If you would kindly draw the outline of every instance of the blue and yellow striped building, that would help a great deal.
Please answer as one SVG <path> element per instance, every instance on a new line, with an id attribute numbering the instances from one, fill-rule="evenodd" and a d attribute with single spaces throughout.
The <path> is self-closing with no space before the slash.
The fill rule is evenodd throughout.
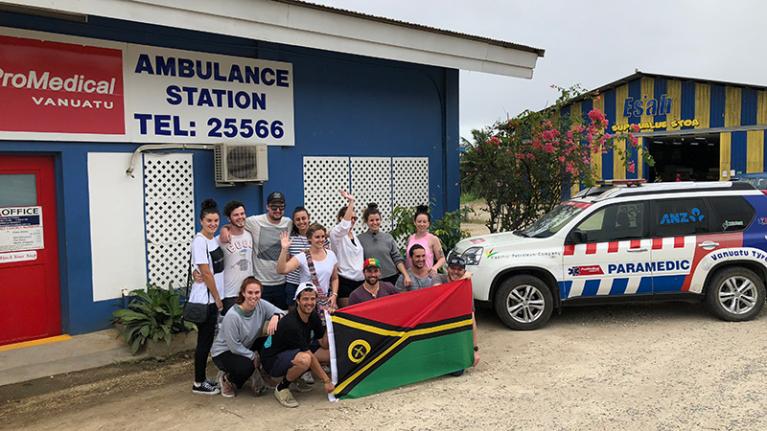
<path id="1" fill-rule="evenodd" d="M 632 172 L 612 150 L 592 160 L 593 168 L 601 179 L 623 179 L 644 178 L 651 181 L 660 178 L 667 180 L 669 175 L 682 179 L 701 180 L 729 180 L 733 175 L 767 171 L 765 155 L 767 120 L 767 87 L 644 73 L 638 71 L 632 75 L 583 94 L 564 107 L 562 114 L 585 117 L 592 108 L 600 108 L 608 118 L 610 132 L 623 131 L 634 124 L 640 125 L 640 146 L 628 155 L 635 167 Z M 649 151 L 657 164 L 652 170 L 642 162 L 641 151 Z M 625 149 L 626 142 L 616 144 Z"/>

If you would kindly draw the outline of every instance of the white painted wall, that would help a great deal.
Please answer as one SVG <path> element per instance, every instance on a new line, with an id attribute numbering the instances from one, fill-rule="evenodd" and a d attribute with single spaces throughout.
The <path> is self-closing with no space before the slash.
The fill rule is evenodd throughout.
<path id="1" fill-rule="evenodd" d="M 144 288 L 147 280 L 146 267 L 146 252 L 144 234 L 143 175 L 141 168 L 134 171 L 134 179 L 125 174 L 132 153 L 88 153 L 88 172 L 93 294 L 93 301 L 98 301 L 119 298 L 123 289 L 130 290 Z"/>

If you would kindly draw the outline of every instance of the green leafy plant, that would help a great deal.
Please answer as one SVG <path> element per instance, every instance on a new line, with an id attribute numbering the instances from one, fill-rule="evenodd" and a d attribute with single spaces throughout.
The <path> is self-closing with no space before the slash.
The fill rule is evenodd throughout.
<path id="1" fill-rule="evenodd" d="M 183 310 L 178 289 L 163 289 L 149 284 L 146 290 L 135 290 L 130 293 L 131 299 L 127 307 L 113 312 L 112 322 L 116 325 L 121 334 L 130 347 L 133 354 L 138 352 L 151 340 L 157 342 L 164 341 L 169 345 L 174 334 L 196 330 L 196 326 L 192 323 L 183 320 Z"/>
<path id="2" fill-rule="evenodd" d="M 439 238 L 442 244 L 445 255 L 454 248 L 459 241 L 469 236 L 469 232 L 461 229 L 461 221 L 465 218 L 467 207 L 463 209 L 445 213 L 442 218 L 434 220 L 430 228 L 431 232 Z"/>
<path id="3" fill-rule="evenodd" d="M 404 244 L 409 236 L 413 234 L 416 230 L 413 222 L 413 218 L 415 213 L 415 208 L 409 207 L 396 206 L 392 211 L 392 219 L 394 227 L 390 233 L 397 243 Z M 404 251 L 401 246 L 400 252 L 404 255 Z"/>
<path id="4" fill-rule="evenodd" d="M 441 219 L 433 219 L 429 230 L 440 239 L 443 249 L 445 253 L 449 252 L 460 240 L 469 236 L 469 232 L 461 229 L 461 221 L 466 215 L 466 211 L 471 211 L 467 208 L 445 213 Z M 396 206 L 392 212 L 392 218 L 395 227 L 390 233 L 398 243 L 405 243 L 406 239 L 416 231 L 413 219 L 415 212 L 415 208 Z M 404 254 L 405 250 L 399 250 Z"/>

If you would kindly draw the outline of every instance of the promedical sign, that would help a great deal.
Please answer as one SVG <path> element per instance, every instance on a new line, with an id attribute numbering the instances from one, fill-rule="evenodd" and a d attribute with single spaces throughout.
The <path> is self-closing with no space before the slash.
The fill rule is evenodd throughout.
<path id="1" fill-rule="evenodd" d="M 122 52 L 118 50 L 4 36 L 0 36 L 0 126 L 0 131 L 62 133 L 113 134 L 121 135 L 125 133 L 123 94 L 123 81 Z"/>
<path id="2" fill-rule="evenodd" d="M 294 146 L 293 83 L 292 65 L 288 63 L 128 44 L 0 28 L 0 120 L 0 139 L 75 140 L 125 142 L 217 143 L 227 141 Z"/>

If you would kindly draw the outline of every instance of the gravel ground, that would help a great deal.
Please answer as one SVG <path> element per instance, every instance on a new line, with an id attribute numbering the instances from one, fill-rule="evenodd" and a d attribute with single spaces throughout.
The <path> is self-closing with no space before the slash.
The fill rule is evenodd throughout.
<path id="1" fill-rule="evenodd" d="M 155 429 L 171 430 L 250 429 L 450 430 L 477 429 L 533 430 L 767 430 L 767 420 L 763 412 L 767 374 L 767 330 L 767 315 L 746 323 L 725 323 L 712 318 L 701 304 L 671 304 L 573 308 L 554 318 L 546 328 L 531 332 L 514 332 L 506 329 L 490 311 L 478 311 L 482 362 L 462 377 L 446 377 L 360 399 L 329 403 L 317 384 L 313 393 L 296 395 L 301 405 L 298 409 L 283 409 L 270 394 L 259 399 L 246 392 L 233 399 L 193 395 L 190 391 L 192 368 L 190 359 L 181 357 L 167 362 L 113 367 L 109 370 L 81 375 L 68 386 L 44 380 L 0 389 L 0 429 L 50 430 Z"/>

